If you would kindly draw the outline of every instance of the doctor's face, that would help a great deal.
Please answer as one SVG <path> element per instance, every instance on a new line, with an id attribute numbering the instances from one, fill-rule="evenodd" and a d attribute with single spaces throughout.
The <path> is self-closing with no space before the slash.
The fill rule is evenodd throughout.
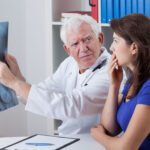
<path id="1" fill-rule="evenodd" d="M 103 40 L 103 36 L 102 33 L 98 35 L 100 36 L 97 38 L 90 25 L 86 23 L 82 23 L 79 28 L 76 28 L 67 32 L 67 38 L 68 36 L 67 43 L 64 47 L 68 54 L 74 58 L 77 62 L 79 66 L 80 71 L 81 73 L 83 72 L 95 63 L 97 59 L 100 55 L 101 52 L 100 49 L 102 45 Z"/>

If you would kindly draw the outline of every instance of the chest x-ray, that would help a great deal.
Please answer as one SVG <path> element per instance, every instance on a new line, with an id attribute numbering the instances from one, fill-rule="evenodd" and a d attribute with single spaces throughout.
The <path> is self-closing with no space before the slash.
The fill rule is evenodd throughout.
<path id="1" fill-rule="evenodd" d="M 7 51 L 8 39 L 8 22 L 0 22 L 0 61 L 3 61 L 3 63 L 5 59 L 4 58 Z"/>
<path id="2" fill-rule="evenodd" d="M 15 92 L 11 89 L 7 87 L 0 83 L 0 111 L 2 111 L 14 106 L 18 104 L 17 98 Z M 6 62 L 5 61 L 5 56 L 7 52 L 8 34 L 8 22 L 0 22 L 0 61 Z"/>

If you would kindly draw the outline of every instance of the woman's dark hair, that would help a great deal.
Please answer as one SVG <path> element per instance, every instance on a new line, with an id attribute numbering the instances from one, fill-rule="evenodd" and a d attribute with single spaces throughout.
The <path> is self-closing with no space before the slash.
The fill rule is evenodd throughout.
<path id="1" fill-rule="evenodd" d="M 110 25 L 112 29 L 116 34 L 120 36 L 125 40 L 127 44 L 131 45 L 133 42 L 137 44 L 138 50 L 135 60 L 135 69 L 133 73 L 132 71 L 131 78 L 132 87 L 133 87 L 131 92 L 128 98 L 130 97 L 130 98 L 137 94 L 139 91 L 141 87 L 146 80 L 150 79 L 150 19 L 145 16 L 141 14 L 132 14 L 130 15 L 129 15 L 119 19 L 113 19 L 110 24 Z"/>

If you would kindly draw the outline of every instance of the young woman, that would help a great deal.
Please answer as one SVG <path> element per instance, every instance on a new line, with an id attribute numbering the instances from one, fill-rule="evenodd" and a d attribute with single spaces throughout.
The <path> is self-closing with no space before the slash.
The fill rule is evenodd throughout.
<path id="1" fill-rule="evenodd" d="M 110 82 L 109 92 L 103 111 L 101 119 L 101 124 L 96 127 L 91 129 L 91 134 L 94 138 L 105 146 L 109 150 L 149 150 L 150 148 L 150 19 L 141 14 L 132 14 L 119 19 L 112 19 L 110 26 L 114 32 L 113 37 L 113 42 L 110 49 L 113 53 L 109 66 L 109 73 L 111 84 Z M 120 86 L 123 76 L 122 67 L 126 67 L 129 73 L 129 76 L 121 95 L 118 95 Z M 123 131 L 124 133 L 119 136 L 116 136 Z"/>

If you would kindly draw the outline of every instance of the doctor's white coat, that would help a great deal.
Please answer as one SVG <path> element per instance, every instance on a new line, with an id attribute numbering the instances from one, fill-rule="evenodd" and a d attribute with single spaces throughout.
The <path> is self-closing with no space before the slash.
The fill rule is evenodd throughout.
<path id="1" fill-rule="evenodd" d="M 50 77 L 43 82 L 36 85 L 32 85 L 29 94 L 27 102 L 25 109 L 31 112 L 48 117 L 53 117 L 51 118 L 59 119 L 63 121 L 62 125 L 58 128 L 58 132 L 62 135 L 63 134 L 75 134 L 80 133 L 89 132 L 91 127 L 100 122 L 99 121 L 99 116 L 100 112 L 104 105 L 108 92 L 109 84 L 108 77 L 108 73 L 107 65 L 102 66 L 100 69 L 93 71 L 95 67 L 99 65 L 102 61 L 109 58 L 109 54 L 108 54 L 107 50 L 103 49 L 103 53 L 101 55 L 97 60 L 96 63 L 83 73 L 84 74 L 79 75 L 79 69 L 77 64 L 75 60 L 71 57 L 66 58 L 61 64 L 54 75 Z"/>

